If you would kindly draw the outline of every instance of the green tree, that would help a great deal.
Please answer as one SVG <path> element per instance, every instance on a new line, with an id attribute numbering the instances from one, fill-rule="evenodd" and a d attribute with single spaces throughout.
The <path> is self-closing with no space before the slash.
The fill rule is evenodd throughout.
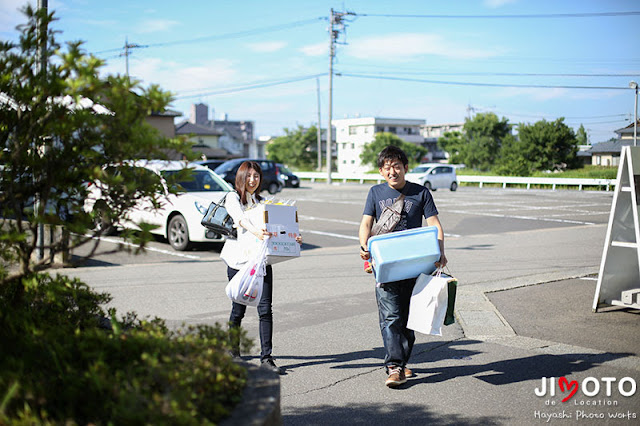
<path id="1" fill-rule="evenodd" d="M 588 136 L 588 135 L 582 123 L 576 133 L 576 137 L 578 145 L 589 145 Z"/>
<path id="2" fill-rule="evenodd" d="M 524 124 L 520 124 L 519 129 L 519 137 L 521 142 L 522 154 L 526 161 L 530 162 L 532 170 L 549 170 L 566 168 L 578 168 L 580 164 L 577 154 L 577 139 L 573 130 L 565 124 L 563 117 L 551 122 L 544 120 L 538 121 L 532 125 Z"/>
<path id="3" fill-rule="evenodd" d="M 163 148 L 184 152 L 188 145 L 162 138 L 144 122 L 150 111 L 163 111 L 171 97 L 154 85 L 146 89 L 124 77 L 99 78 L 100 60 L 82 53 L 79 43 L 70 43 L 63 53 L 49 28 L 54 16 L 26 7 L 27 24 L 22 27 L 19 43 L 0 42 L 0 289 L 0 396 L 0 424 L 218 424 L 241 398 L 247 372 L 229 356 L 230 334 L 220 327 L 200 326 L 171 332 L 162 320 L 138 320 L 133 312 L 118 320 L 115 309 L 102 309 L 112 299 L 106 294 L 96 294 L 85 284 L 60 274 L 54 277 L 34 270 L 46 268 L 48 262 L 30 263 L 39 224 L 62 227 L 72 232 L 72 246 L 94 241 L 84 235 L 100 235 L 89 231 L 93 218 L 81 210 L 88 186 L 100 179 L 114 188 L 106 197 L 111 201 L 109 215 L 123 215 L 140 197 L 156 198 L 157 182 L 140 183 L 122 162 L 140 158 L 161 158 Z M 46 40 L 47 72 L 39 70 L 36 59 Z M 147 232 L 139 236 L 123 234 L 138 247 L 144 247 Z M 119 176 L 105 174 L 104 165 L 123 170 Z M 232 335 L 246 349 L 248 343 L 242 332 Z M 60 249 L 62 242 L 47 243 L 47 251 Z M 40 207 L 33 207 L 36 196 L 41 199 Z"/>
<path id="4" fill-rule="evenodd" d="M 175 140 L 166 140 L 144 120 L 153 111 L 164 111 L 172 96 L 155 85 L 143 89 L 138 82 L 122 76 L 100 77 L 99 71 L 104 61 L 83 52 L 80 42 L 71 42 L 62 50 L 49 26 L 53 21 L 53 15 L 27 7 L 25 11 L 29 23 L 18 27 L 21 33 L 19 42 L 0 42 L 0 162 L 3 166 L 0 176 L 0 198 L 2 237 L 0 241 L 0 282 L 22 277 L 50 265 L 53 258 L 48 256 L 35 264 L 32 259 L 41 225 L 64 228 L 71 233 L 71 249 L 92 242 L 91 255 L 96 252 L 100 230 L 90 233 L 94 217 L 82 211 L 88 185 L 99 179 L 111 185 L 109 210 L 103 213 L 115 218 L 123 216 L 141 197 L 149 197 L 157 203 L 158 184 L 139 185 L 125 174 L 117 178 L 105 175 L 104 164 L 118 167 L 126 160 L 163 157 L 162 149 L 188 150 L 187 145 Z M 45 245 L 46 253 L 61 251 L 68 242 L 63 232 Z M 141 248 L 150 237 L 148 232 L 123 234 Z M 38 59 L 41 47 L 45 47 L 46 67 L 41 69 Z"/>
<path id="5" fill-rule="evenodd" d="M 421 146 L 403 140 L 393 133 L 383 132 L 378 132 L 373 141 L 365 145 L 361 154 L 360 153 L 360 158 L 363 164 L 371 166 L 374 171 L 378 169 L 377 161 L 379 153 L 386 147 L 391 145 L 399 147 L 404 151 L 408 158 L 410 167 L 420 163 L 422 158 L 428 153 L 427 149 Z"/>
<path id="6" fill-rule="evenodd" d="M 482 113 L 477 115 L 472 119 L 466 121 L 464 127 L 464 137 L 466 140 L 466 145 L 464 151 L 465 156 L 464 163 L 469 167 L 484 171 L 489 170 L 494 166 L 500 150 L 503 138 L 511 133 L 511 127 L 506 118 L 499 119 L 494 113 Z"/>
<path id="7" fill-rule="evenodd" d="M 494 113 L 481 113 L 476 115 L 471 119 L 467 119 L 463 128 L 463 132 L 448 132 L 438 141 L 441 148 L 450 154 L 450 163 L 462 163 L 469 167 L 483 171 L 490 170 L 494 165 L 499 155 L 503 139 L 511 133 L 511 126 L 506 118 L 499 119 Z"/>
<path id="8" fill-rule="evenodd" d="M 532 171 L 532 164 L 522 154 L 523 150 L 521 141 L 512 135 L 507 135 L 502 141 L 499 159 L 491 170 L 499 175 L 512 176 L 529 176 Z"/>
<path id="9" fill-rule="evenodd" d="M 451 132 L 445 132 L 443 136 L 438 139 L 438 144 L 442 150 L 449 153 L 449 159 L 450 163 L 455 164 L 465 163 L 466 155 L 466 142 L 462 132 L 456 131 Z"/>
<path id="10" fill-rule="evenodd" d="M 311 149 L 317 147 L 317 130 L 316 126 L 311 126 L 308 130 L 299 125 L 297 129 L 293 130 L 285 128 L 285 135 L 278 137 L 268 145 L 268 159 L 297 168 L 307 170 L 317 167 L 317 153 Z"/>

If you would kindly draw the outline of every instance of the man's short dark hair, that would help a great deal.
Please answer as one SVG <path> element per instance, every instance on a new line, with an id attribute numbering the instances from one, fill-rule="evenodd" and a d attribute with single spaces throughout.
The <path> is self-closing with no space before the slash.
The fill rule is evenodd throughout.
<path id="1" fill-rule="evenodd" d="M 378 167 L 381 168 L 384 166 L 385 162 L 389 161 L 398 160 L 402 162 L 403 166 L 408 166 L 408 159 L 404 151 L 400 148 L 396 146 L 390 145 L 382 150 L 379 154 L 377 162 Z"/>

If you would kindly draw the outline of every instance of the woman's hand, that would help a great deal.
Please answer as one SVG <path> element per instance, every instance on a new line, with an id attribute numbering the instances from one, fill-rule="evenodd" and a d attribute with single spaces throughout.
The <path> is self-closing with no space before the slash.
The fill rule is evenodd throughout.
<path id="1" fill-rule="evenodd" d="M 268 232 L 265 227 L 265 229 L 257 230 L 254 234 L 258 239 L 263 240 L 272 236 L 272 233 Z"/>

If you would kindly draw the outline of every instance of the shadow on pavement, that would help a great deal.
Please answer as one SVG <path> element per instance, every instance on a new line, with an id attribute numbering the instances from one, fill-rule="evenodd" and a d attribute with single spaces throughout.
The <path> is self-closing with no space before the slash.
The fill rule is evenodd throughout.
<path id="1" fill-rule="evenodd" d="M 504 424 L 505 418 L 498 416 L 475 416 L 467 418 L 456 414 L 448 414 L 444 417 L 431 412 L 425 404 L 394 403 L 390 405 L 354 404 L 348 407 L 325 405 L 314 406 L 310 408 L 296 409 L 295 414 L 283 414 L 283 423 L 287 425 L 307 425 L 312 424 L 321 425 L 342 425 L 365 424 L 369 426 L 376 425 L 394 425 L 405 424 L 428 425 L 485 425 Z"/>

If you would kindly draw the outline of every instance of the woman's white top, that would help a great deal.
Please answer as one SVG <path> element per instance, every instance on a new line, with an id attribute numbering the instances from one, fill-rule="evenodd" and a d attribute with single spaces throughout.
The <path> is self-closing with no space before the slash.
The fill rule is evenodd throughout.
<path id="1" fill-rule="evenodd" d="M 246 247 L 241 243 L 243 235 L 249 232 L 243 227 L 239 225 L 241 219 L 246 223 L 249 219 L 245 216 L 244 211 L 254 206 L 258 202 L 254 195 L 247 193 L 247 205 L 241 205 L 239 193 L 231 192 L 227 195 L 225 202 L 225 208 L 234 221 L 234 227 L 237 228 L 237 239 L 227 239 L 222 249 L 220 257 L 228 266 L 234 269 L 239 269 L 247 262 L 250 251 L 250 247 Z"/>

